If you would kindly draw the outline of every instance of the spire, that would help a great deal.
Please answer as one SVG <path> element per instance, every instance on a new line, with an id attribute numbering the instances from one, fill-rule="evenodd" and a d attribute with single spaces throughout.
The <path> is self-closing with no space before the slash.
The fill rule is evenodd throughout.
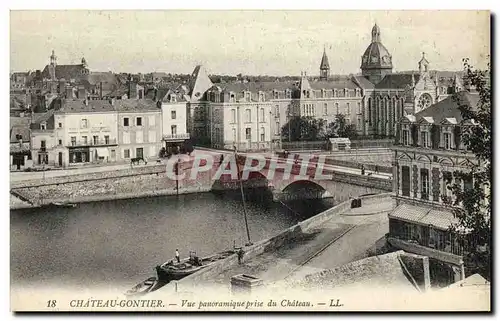
<path id="1" fill-rule="evenodd" d="M 50 64 L 52 65 L 56 65 L 57 57 L 55 56 L 55 52 L 56 51 L 52 50 L 52 53 L 50 57 Z"/>
<path id="2" fill-rule="evenodd" d="M 324 50 L 322 58 L 320 65 L 320 70 L 329 69 L 330 69 L 328 58 L 326 53 L 326 49 L 324 46 Z"/>
<path id="3" fill-rule="evenodd" d="M 427 72 L 428 70 L 429 63 L 425 57 L 425 52 L 422 52 L 422 57 L 418 64 L 419 66 L 419 70 L 422 74 L 422 72 Z"/>
<path id="4" fill-rule="evenodd" d="M 375 23 L 372 29 L 372 43 L 379 42 L 381 42 L 381 34 L 380 29 L 377 24 L 378 23 Z"/>

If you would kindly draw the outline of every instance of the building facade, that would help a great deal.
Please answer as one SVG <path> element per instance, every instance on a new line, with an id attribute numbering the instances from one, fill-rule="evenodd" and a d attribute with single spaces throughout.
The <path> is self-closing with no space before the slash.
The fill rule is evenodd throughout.
<path id="1" fill-rule="evenodd" d="M 172 154 L 181 151 L 186 141 L 190 140 L 190 135 L 187 129 L 187 103 L 189 99 L 186 95 L 188 89 L 181 85 L 180 87 L 169 89 L 162 95 L 158 97 L 161 105 L 162 129 L 162 144 L 167 154 Z"/>
<path id="2" fill-rule="evenodd" d="M 57 156 L 57 165 L 64 167 L 96 163 L 114 163 L 119 159 L 117 156 L 118 135 L 117 130 L 117 112 L 113 105 L 110 101 L 102 100 L 71 100 L 63 99 L 54 114 L 54 121 Z"/>
<path id="3" fill-rule="evenodd" d="M 158 156 L 161 148 L 162 132 L 162 119 L 161 110 L 155 101 L 148 99 L 124 99 L 120 100 L 111 100 L 117 111 L 118 142 L 120 151 L 116 158 L 120 161 L 128 161 L 133 158 L 141 158 L 146 160 L 149 158 L 154 158 Z"/>
<path id="4" fill-rule="evenodd" d="M 463 121 L 458 105 L 465 104 L 475 108 L 479 99 L 477 93 L 464 91 L 457 94 L 458 102 L 451 96 L 414 115 L 403 116 L 397 124 L 397 133 L 394 148 L 394 189 L 397 207 L 389 216 L 390 230 L 388 240 L 392 246 L 417 254 L 428 256 L 431 262 L 431 275 L 437 275 L 454 282 L 464 278 L 463 251 L 454 234 L 449 231 L 450 226 L 458 222 L 448 202 L 455 200 L 449 187 L 454 183 L 460 183 L 466 191 L 472 188 L 472 181 L 458 181 L 454 171 L 468 172 L 468 165 L 472 163 L 477 164 L 475 156 L 466 149 L 460 137 L 464 127 L 474 125 L 469 121 Z"/>

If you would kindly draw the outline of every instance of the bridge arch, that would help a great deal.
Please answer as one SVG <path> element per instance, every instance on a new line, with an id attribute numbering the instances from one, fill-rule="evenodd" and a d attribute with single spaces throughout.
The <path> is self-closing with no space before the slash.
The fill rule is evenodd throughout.
<path id="1" fill-rule="evenodd" d="M 298 180 L 294 181 L 279 189 L 280 191 L 281 198 L 288 199 L 292 200 L 297 198 L 304 199 L 319 199 L 326 198 L 331 196 L 327 189 L 319 183 L 309 180 Z"/>

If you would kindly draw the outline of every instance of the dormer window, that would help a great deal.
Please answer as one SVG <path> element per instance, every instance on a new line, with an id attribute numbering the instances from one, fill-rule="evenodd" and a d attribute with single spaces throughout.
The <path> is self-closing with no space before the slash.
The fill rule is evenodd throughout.
<path id="1" fill-rule="evenodd" d="M 450 126 L 446 126 L 444 127 L 443 128 L 443 148 L 447 150 L 452 149 L 452 127 Z"/>
<path id="2" fill-rule="evenodd" d="M 287 99 L 291 99 L 291 92 L 288 88 L 287 90 L 286 88 L 285 95 Z"/>
<path id="3" fill-rule="evenodd" d="M 307 91 L 306 93 L 306 97 L 309 98 L 310 98 L 310 91 Z"/>
<path id="4" fill-rule="evenodd" d="M 265 97 L 263 92 L 259 92 L 259 101 L 262 101 L 260 102 L 264 101 L 264 97 Z"/>
<path id="5" fill-rule="evenodd" d="M 249 102 L 250 100 L 251 102 L 251 93 L 247 91 L 244 92 L 245 101 Z"/>
<path id="6" fill-rule="evenodd" d="M 322 98 L 326 98 L 326 91 L 323 89 L 321 89 L 321 92 Z"/>
<path id="7" fill-rule="evenodd" d="M 171 94 L 170 97 L 170 101 L 171 103 L 175 103 L 176 101 L 176 95 L 175 94 Z"/>
<path id="8" fill-rule="evenodd" d="M 40 129 L 42 130 L 46 130 L 46 122 L 42 122 L 40 125 Z"/>
<path id="9" fill-rule="evenodd" d="M 230 102 L 235 102 L 235 95 L 232 91 L 230 94 Z"/>
<path id="10" fill-rule="evenodd" d="M 430 126 L 426 125 L 421 125 L 420 128 L 421 129 L 420 136 L 420 143 L 423 148 L 430 148 Z"/>
<path id="11" fill-rule="evenodd" d="M 279 92 L 275 90 L 273 92 L 273 98 L 275 99 L 279 99 Z"/>

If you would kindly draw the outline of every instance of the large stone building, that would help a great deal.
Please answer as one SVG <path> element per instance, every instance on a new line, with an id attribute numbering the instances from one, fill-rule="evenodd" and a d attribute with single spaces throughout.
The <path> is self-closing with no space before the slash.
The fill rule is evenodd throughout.
<path id="1" fill-rule="evenodd" d="M 473 154 L 466 149 L 461 139 L 461 134 L 465 126 L 473 126 L 473 122 L 463 120 L 457 105 L 466 104 L 476 109 L 479 98 L 477 92 L 463 91 L 458 94 L 458 102 L 453 97 L 449 97 L 413 115 L 407 115 L 398 119 L 396 140 L 394 147 L 394 190 L 398 207 L 389 215 L 390 231 L 388 241 L 392 246 L 414 253 L 429 256 L 431 264 L 431 275 L 437 275 L 450 281 L 456 281 L 464 278 L 463 250 L 449 229 L 457 220 L 448 202 L 455 199 L 448 187 L 455 182 L 460 183 L 467 190 L 472 188 L 472 181 L 458 181 L 454 173 L 458 171 L 468 172 L 468 165 L 472 163 L 477 164 L 477 160 Z"/>
<path id="2" fill-rule="evenodd" d="M 334 121 L 337 114 L 343 114 L 348 122 L 356 126 L 358 135 L 366 137 L 394 137 L 397 120 L 406 115 L 412 115 L 447 97 L 455 90 L 461 88 L 461 81 L 457 75 L 448 73 L 442 76 L 435 72 L 430 72 L 430 64 L 423 53 L 416 72 L 394 73 L 392 56 L 382 43 L 380 28 L 376 24 L 372 29 L 372 39 L 361 58 L 361 75 L 332 76 L 326 50 L 324 50 L 319 67 L 319 77 L 309 77 L 304 71 L 298 80 L 282 82 L 257 82 L 213 83 L 202 66 L 197 66 L 193 72 L 186 97 L 188 114 L 187 127 L 197 143 L 219 148 L 261 149 L 278 147 L 281 140 L 281 130 L 293 117 L 306 116 L 324 119 L 329 123 Z"/>

